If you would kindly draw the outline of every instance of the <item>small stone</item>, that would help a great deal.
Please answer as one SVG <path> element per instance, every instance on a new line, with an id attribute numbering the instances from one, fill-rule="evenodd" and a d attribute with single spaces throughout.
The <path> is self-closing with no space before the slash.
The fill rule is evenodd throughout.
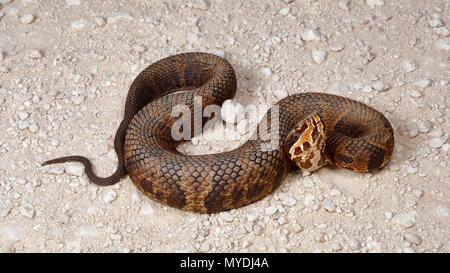
<path id="1" fill-rule="evenodd" d="M 330 50 L 335 52 L 339 52 L 343 50 L 345 48 L 344 45 L 340 44 L 336 44 L 338 45 L 334 45 L 330 46 Z"/>
<path id="2" fill-rule="evenodd" d="M 429 146 L 433 148 L 439 148 L 445 144 L 447 140 L 447 138 L 445 137 L 439 137 L 435 138 L 432 138 L 429 142 Z"/>
<path id="3" fill-rule="evenodd" d="M 411 138 L 413 138 L 417 136 L 418 136 L 419 131 L 418 130 L 417 128 L 411 128 L 408 132 L 408 136 Z"/>
<path id="4" fill-rule="evenodd" d="M 423 88 L 429 87 L 431 85 L 431 81 L 430 79 L 422 78 L 424 79 L 420 79 L 414 83 L 415 86 Z"/>
<path id="5" fill-rule="evenodd" d="M 400 165 L 396 163 L 392 163 L 389 165 L 389 169 L 393 171 L 399 171 L 400 169 Z"/>
<path id="6" fill-rule="evenodd" d="M 293 197 L 289 195 L 285 194 L 281 195 L 280 196 L 282 205 L 291 207 L 296 205 L 297 204 L 297 200 Z"/>
<path id="7" fill-rule="evenodd" d="M 40 51 L 35 49 L 31 50 L 30 50 L 28 54 L 28 57 L 32 59 L 38 59 L 42 58 L 42 55 Z"/>
<path id="8" fill-rule="evenodd" d="M 8 73 L 9 72 L 9 68 L 2 66 L 0 66 L 0 73 Z"/>
<path id="9" fill-rule="evenodd" d="M 97 26 L 102 27 L 106 25 L 106 20 L 102 17 L 98 16 L 94 18 L 94 22 Z"/>
<path id="10" fill-rule="evenodd" d="M 288 222 L 286 218 L 283 216 L 282 216 L 277 220 L 280 225 L 283 225 L 287 223 Z"/>
<path id="11" fill-rule="evenodd" d="M 81 0 L 66 0 L 66 3 L 70 6 L 77 6 L 81 4 L 80 1 Z"/>
<path id="12" fill-rule="evenodd" d="M 437 40 L 435 44 L 435 45 L 437 49 L 446 50 L 450 50 L 450 37 L 448 38 L 442 38 Z"/>
<path id="13" fill-rule="evenodd" d="M 423 196 L 423 191 L 419 189 L 415 190 L 413 192 L 416 197 L 419 198 Z"/>
<path id="14" fill-rule="evenodd" d="M 20 112 L 19 111 L 18 116 L 20 120 L 24 120 L 28 118 L 29 116 L 30 115 L 26 112 Z"/>
<path id="15" fill-rule="evenodd" d="M 323 201 L 323 205 L 324 209 L 330 212 L 334 212 L 336 208 L 336 207 L 335 203 L 331 200 L 327 200 L 329 199 Z"/>
<path id="16" fill-rule="evenodd" d="M 274 214 L 278 211 L 278 208 L 274 206 L 270 206 L 265 209 L 265 214 L 270 216 Z"/>
<path id="17" fill-rule="evenodd" d="M 444 27 L 439 27 L 434 29 L 435 33 L 436 33 L 441 36 L 444 37 L 445 37 L 449 36 L 450 32 L 449 32 L 448 28 Z"/>
<path id="18" fill-rule="evenodd" d="M 76 105 L 78 105 L 82 103 L 83 101 L 84 103 L 85 97 L 84 95 L 75 95 L 77 96 L 73 96 L 72 99 L 72 103 Z"/>
<path id="19" fill-rule="evenodd" d="M 280 9 L 279 14 L 283 16 L 285 16 L 289 14 L 290 12 L 290 7 L 288 7 Z"/>
<path id="20" fill-rule="evenodd" d="M 103 201 L 108 204 L 115 200 L 117 196 L 117 194 L 114 190 L 110 190 L 108 191 L 107 191 L 103 197 Z"/>
<path id="21" fill-rule="evenodd" d="M 402 63 L 401 65 L 404 71 L 409 73 L 414 71 L 418 68 L 417 67 L 414 60 L 407 60 L 403 62 Z"/>
<path id="22" fill-rule="evenodd" d="M 25 14 L 27 15 L 23 15 L 20 19 L 20 22 L 23 24 L 31 24 L 35 19 L 35 17 L 31 14 Z"/>
<path id="23" fill-rule="evenodd" d="M 211 49 L 206 51 L 208 52 L 208 53 L 216 55 L 222 58 L 225 58 L 226 54 L 224 51 L 216 49 Z"/>
<path id="24" fill-rule="evenodd" d="M 326 51 L 322 50 L 316 50 L 312 51 L 312 59 L 318 64 L 320 64 L 324 62 L 325 61 L 328 54 Z"/>
<path id="25" fill-rule="evenodd" d="M 210 249 L 210 244 L 207 242 L 203 242 L 200 246 L 199 251 L 204 252 L 208 252 Z"/>
<path id="26" fill-rule="evenodd" d="M 350 10 L 349 5 L 349 0 L 339 0 L 338 5 L 339 8 L 343 10 L 348 11 Z"/>
<path id="27" fill-rule="evenodd" d="M 233 221 L 233 217 L 230 213 L 225 211 L 226 212 L 222 212 L 219 214 L 221 218 L 225 220 L 227 222 L 231 222 Z"/>
<path id="28" fill-rule="evenodd" d="M 112 24 L 120 22 L 122 20 L 131 20 L 133 19 L 132 15 L 128 12 L 122 11 L 116 11 L 118 12 L 113 12 L 108 14 L 105 16 L 108 24 Z"/>
<path id="29" fill-rule="evenodd" d="M 26 217 L 31 219 L 32 218 L 35 216 L 35 211 L 32 209 L 31 208 L 19 207 L 19 210 L 20 214 Z"/>
<path id="30" fill-rule="evenodd" d="M 357 250 L 361 248 L 361 245 L 359 241 L 355 238 L 351 238 L 348 243 L 349 243 L 349 247 L 353 250 Z"/>
<path id="31" fill-rule="evenodd" d="M 263 228 L 262 226 L 258 224 L 254 224 L 253 227 L 253 232 L 257 235 L 261 235 L 263 232 Z"/>
<path id="32" fill-rule="evenodd" d="M 330 192 L 330 196 L 332 196 L 336 197 L 341 196 L 341 192 L 340 191 L 336 189 L 332 189 Z"/>
<path id="33" fill-rule="evenodd" d="M 379 80 L 380 81 L 376 81 L 372 86 L 376 91 L 381 92 L 389 90 L 391 87 L 391 86 L 383 81 Z"/>
<path id="34" fill-rule="evenodd" d="M 70 175 L 78 176 L 78 177 L 82 176 L 85 172 L 84 166 L 82 164 L 72 163 L 65 168 L 65 172 Z"/>
<path id="35" fill-rule="evenodd" d="M 153 208 L 151 204 L 148 204 L 141 207 L 140 212 L 140 214 L 146 216 L 154 214 L 154 212 Z"/>
<path id="36" fill-rule="evenodd" d="M 366 0 L 367 5 L 368 5 L 372 8 L 374 8 L 376 6 L 380 6 L 384 5 L 384 0 Z"/>
<path id="37" fill-rule="evenodd" d="M 321 34 L 317 29 L 313 28 L 307 28 L 301 35 L 301 36 L 304 41 L 320 41 L 321 37 Z"/>
<path id="38" fill-rule="evenodd" d="M 39 126 L 35 123 L 31 123 L 29 127 L 30 132 L 33 133 L 37 133 L 39 130 Z"/>
<path id="39" fill-rule="evenodd" d="M 361 90 L 362 92 L 369 93 L 373 91 L 374 90 L 373 87 L 368 85 L 369 86 L 364 86 Z"/>
<path id="40" fill-rule="evenodd" d="M 29 123 L 28 121 L 19 121 L 17 124 L 19 129 L 23 130 L 28 128 L 30 124 Z"/>
<path id="41" fill-rule="evenodd" d="M 384 215 L 386 219 L 387 220 L 391 220 L 393 216 L 393 213 L 388 211 L 384 213 Z"/>
<path id="42" fill-rule="evenodd" d="M 428 21 L 429 26 L 434 28 L 437 27 L 442 27 L 443 25 L 443 23 L 440 17 L 435 15 L 436 16 L 432 16 L 434 17 Z"/>
<path id="43" fill-rule="evenodd" d="M 272 74 L 272 70 L 268 67 L 263 67 L 262 69 L 261 67 L 261 72 L 266 76 L 268 77 L 269 76 Z"/>
<path id="44" fill-rule="evenodd" d="M 85 28 L 88 24 L 89 23 L 86 19 L 82 18 L 76 20 L 72 22 L 71 23 L 71 27 L 76 30 L 81 30 Z"/>
<path id="45" fill-rule="evenodd" d="M 195 0 L 193 1 L 192 2 L 192 7 L 198 9 L 206 10 L 210 7 L 210 3 L 208 1 L 204 0 Z"/>
<path id="46" fill-rule="evenodd" d="M 403 235 L 404 239 L 411 243 L 416 245 L 420 245 L 422 241 L 422 239 L 418 236 L 415 234 L 413 234 L 407 233 Z"/>
<path id="47" fill-rule="evenodd" d="M 412 97 L 414 98 L 418 98 L 422 97 L 422 95 L 419 91 L 415 90 L 411 90 L 407 93 Z"/>
<path id="48" fill-rule="evenodd" d="M 0 61 L 3 61 L 5 59 L 5 55 L 3 51 L 1 49 L 0 52 Z"/>
<path id="49" fill-rule="evenodd" d="M 431 122 L 430 122 L 426 120 L 419 122 L 418 127 L 418 131 L 421 133 L 426 133 L 430 132 L 430 131 L 432 127 L 432 126 Z"/>

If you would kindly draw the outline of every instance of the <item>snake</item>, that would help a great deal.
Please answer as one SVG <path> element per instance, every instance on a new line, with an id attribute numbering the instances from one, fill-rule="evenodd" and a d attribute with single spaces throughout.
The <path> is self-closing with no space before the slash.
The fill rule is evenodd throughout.
<path id="1" fill-rule="evenodd" d="M 73 161 L 83 163 L 88 180 L 100 186 L 114 185 L 128 175 L 139 191 L 149 198 L 168 206 L 197 213 L 214 213 L 242 207 L 261 199 L 275 191 L 293 167 L 297 167 L 304 171 L 314 172 L 324 166 L 338 166 L 357 172 L 374 172 L 384 167 L 390 160 L 394 147 L 394 134 L 391 124 L 383 114 L 363 103 L 337 95 L 316 92 L 296 93 L 281 99 L 268 110 L 256 127 L 255 133 L 238 148 L 220 153 L 197 155 L 187 155 L 176 148 L 190 139 L 184 135 L 197 135 L 209 121 L 222 118 L 217 111 L 207 115 L 203 112 L 211 105 L 221 105 L 236 95 L 237 79 L 232 65 L 223 57 L 204 52 L 189 52 L 169 56 L 151 64 L 136 77 L 129 88 L 125 104 L 124 116 L 115 135 L 114 147 L 118 160 L 118 167 L 110 177 L 97 177 L 90 161 L 84 156 L 66 156 L 46 161 L 41 165 L 58 164 Z M 183 106 L 184 111 L 173 114 L 175 106 Z"/>

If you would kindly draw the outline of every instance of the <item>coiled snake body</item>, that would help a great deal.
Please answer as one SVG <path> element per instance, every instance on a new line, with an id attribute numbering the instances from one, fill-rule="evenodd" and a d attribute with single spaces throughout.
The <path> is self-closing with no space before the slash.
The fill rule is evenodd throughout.
<path id="1" fill-rule="evenodd" d="M 278 187 L 289 170 L 293 162 L 303 169 L 313 171 L 326 164 L 341 166 L 359 172 L 370 172 L 381 168 L 387 164 L 393 151 L 394 139 L 392 127 L 382 114 L 364 104 L 336 95 L 313 93 L 296 94 L 285 98 L 276 103 L 278 117 L 276 121 L 279 141 L 270 149 L 264 146 L 268 140 L 260 135 L 251 139 L 235 150 L 211 155 L 186 155 L 177 151 L 176 147 L 180 142 L 173 139 L 171 129 L 178 117 L 172 117 L 172 108 L 176 105 L 186 105 L 194 118 L 195 97 L 201 97 L 201 110 L 211 104 L 221 105 L 224 101 L 233 97 L 236 91 L 236 80 L 233 68 L 226 60 L 214 55 L 203 53 L 185 53 L 168 57 L 151 65 L 139 74 L 130 87 L 126 101 L 124 118 L 116 134 L 114 143 L 118 158 L 118 168 L 114 174 L 106 178 L 96 176 L 88 159 L 80 156 L 68 156 L 46 161 L 43 165 L 75 161 L 83 163 L 88 177 L 91 182 L 102 186 L 116 184 L 123 176 L 128 175 L 141 192 L 154 200 L 180 209 L 202 213 L 212 213 L 243 206 L 263 198 Z M 267 130 L 259 130 L 261 123 L 256 132 L 268 132 L 275 124 L 272 113 L 275 108 L 271 108 L 263 119 Z M 198 127 L 192 119 L 192 132 Z M 206 122 L 204 117 L 200 126 Z"/>

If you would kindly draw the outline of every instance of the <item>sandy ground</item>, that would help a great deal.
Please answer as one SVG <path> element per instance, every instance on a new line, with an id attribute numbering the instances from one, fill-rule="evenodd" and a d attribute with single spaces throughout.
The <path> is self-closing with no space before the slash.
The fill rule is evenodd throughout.
<path id="1" fill-rule="evenodd" d="M 0 154 L 0 251 L 5 252 L 437 252 L 450 252 L 449 106 L 450 2 L 445 0 L 373 0 L 201 1 L 163 1 L 0 0 Z M 293 93 L 313 91 L 338 94 L 367 103 L 387 116 L 395 130 L 396 146 L 392 161 L 386 168 L 376 174 L 359 174 L 346 170 L 325 168 L 310 175 L 293 170 L 279 189 L 262 200 L 246 207 L 214 215 L 198 215 L 163 206 L 141 195 L 128 178 L 115 186 L 102 188 L 90 184 L 79 165 L 74 164 L 40 167 L 42 161 L 63 155 L 82 154 L 92 159 L 98 173 L 107 176 L 115 170 L 116 158 L 112 145 L 114 133 L 121 119 L 125 97 L 130 83 L 143 68 L 161 58 L 185 51 L 207 51 L 226 56 L 235 68 L 239 83 L 236 102 L 246 105 L 251 103 L 272 105 L 281 98 Z M 193 144 L 185 144 L 179 149 L 191 154 L 213 153 L 233 149 L 245 141 L 245 136 L 236 141 L 210 140 L 200 137 Z"/>

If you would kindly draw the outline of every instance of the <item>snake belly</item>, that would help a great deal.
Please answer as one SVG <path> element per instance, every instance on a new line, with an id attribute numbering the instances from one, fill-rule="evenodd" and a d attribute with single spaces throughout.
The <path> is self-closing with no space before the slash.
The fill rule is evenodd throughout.
<path id="1" fill-rule="evenodd" d="M 265 129 L 261 130 L 261 122 L 256 129 L 257 135 L 236 149 L 221 153 L 205 155 L 184 155 L 176 149 L 180 142 L 173 139 L 172 128 L 177 119 L 172 114 L 173 107 L 180 105 L 186 106 L 194 118 L 199 108 L 203 111 L 205 107 L 212 104 L 221 105 L 225 100 L 233 98 L 236 92 L 236 78 L 234 70 L 227 60 L 214 55 L 205 53 L 184 53 L 165 58 L 151 65 L 139 74 L 130 87 L 125 106 L 125 116 L 115 136 L 115 148 L 119 161 L 117 170 L 112 176 L 105 178 L 97 177 L 93 171 L 90 161 L 80 156 L 69 156 L 47 161 L 43 165 L 75 161 L 82 162 L 86 168 L 86 173 L 91 182 L 100 185 L 111 185 L 117 183 L 124 175 L 129 175 L 132 181 L 143 194 L 156 201 L 180 209 L 201 213 L 212 213 L 241 207 L 261 199 L 275 190 L 281 183 L 287 174 L 292 164 L 284 148 L 286 135 L 299 123 L 313 113 L 320 115 L 327 133 L 325 152 L 328 164 L 340 166 L 359 172 L 368 172 L 380 169 L 387 164 L 393 152 L 394 142 L 393 130 L 389 122 L 381 113 L 366 105 L 340 96 L 320 93 L 304 93 L 292 95 L 277 102 L 263 118 Z M 277 125 L 277 144 L 267 149 L 267 139 L 274 136 L 269 134 L 271 127 Z M 191 119 L 191 135 L 208 120 L 204 117 L 198 125 Z M 277 110 L 277 120 L 272 120 L 273 110 Z"/>

